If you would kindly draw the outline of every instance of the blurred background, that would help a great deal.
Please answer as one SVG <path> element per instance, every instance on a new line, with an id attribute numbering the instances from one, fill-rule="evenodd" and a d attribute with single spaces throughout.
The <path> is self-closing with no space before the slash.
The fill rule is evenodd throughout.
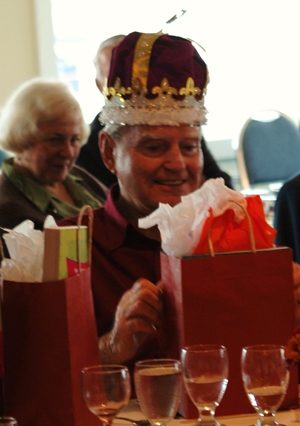
<path id="1" fill-rule="evenodd" d="M 0 0 L 0 110 L 9 94 L 22 82 L 35 76 L 58 77 L 69 82 L 82 106 L 86 121 L 90 122 L 101 108 L 103 100 L 95 85 L 95 74 L 93 59 L 101 41 L 116 34 L 126 34 L 132 31 L 155 32 L 160 30 L 193 39 L 205 49 L 206 53 L 199 47 L 201 53 L 208 65 L 211 76 L 205 104 L 208 110 L 208 123 L 203 130 L 210 149 L 225 169 L 238 179 L 234 148 L 242 125 L 253 112 L 265 108 L 277 109 L 292 117 L 298 126 L 300 114 L 300 90 L 299 29 L 300 1 L 294 0 L 187 0 L 167 2 L 155 0 L 148 2 L 137 0 Z M 182 10 L 188 11 L 172 24 L 166 25 L 166 21 Z"/>

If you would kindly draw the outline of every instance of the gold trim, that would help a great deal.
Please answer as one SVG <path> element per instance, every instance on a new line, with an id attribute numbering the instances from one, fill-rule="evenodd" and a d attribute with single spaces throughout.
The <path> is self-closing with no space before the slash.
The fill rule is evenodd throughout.
<path id="1" fill-rule="evenodd" d="M 194 81 L 190 76 L 187 80 L 185 88 L 181 88 L 179 92 L 180 95 L 190 96 L 201 95 L 201 90 L 199 87 L 195 87 L 194 82 Z"/>
<path id="2" fill-rule="evenodd" d="M 159 96 L 164 94 L 169 95 L 177 95 L 178 93 L 176 88 L 170 86 L 167 78 L 164 78 L 161 83 L 161 87 L 157 86 L 153 87 L 152 92 L 152 94 L 158 94 Z"/>
<path id="3" fill-rule="evenodd" d="M 157 38 L 158 38 L 163 34 L 159 32 L 154 34 L 141 34 L 137 42 L 135 49 L 133 61 L 132 72 L 132 80 L 131 78 L 132 87 L 134 87 L 138 84 L 142 88 L 147 88 L 150 58 L 153 45 Z"/>

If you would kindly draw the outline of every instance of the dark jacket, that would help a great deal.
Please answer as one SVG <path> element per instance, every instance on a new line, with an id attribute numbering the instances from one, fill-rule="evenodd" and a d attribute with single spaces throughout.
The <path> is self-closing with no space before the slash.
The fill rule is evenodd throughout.
<path id="1" fill-rule="evenodd" d="M 274 210 L 274 227 L 277 231 L 275 242 L 277 245 L 289 247 L 293 249 L 293 260 L 300 264 L 300 174 L 287 181 L 282 186 L 278 194 Z"/>
<path id="2" fill-rule="evenodd" d="M 82 146 L 81 150 L 76 162 L 77 164 L 85 169 L 108 187 L 110 187 L 113 183 L 117 182 L 116 176 L 109 171 L 104 164 L 99 149 L 99 132 L 104 128 L 99 121 L 99 113 L 91 124 L 91 132 L 88 140 L 86 144 Z M 204 174 L 206 179 L 222 177 L 224 179 L 226 187 L 233 188 L 231 178 L 227 173 L 221 170 L 207 147 L 205 140 L 202 137 L 201 144 L 204 160 Z"/>

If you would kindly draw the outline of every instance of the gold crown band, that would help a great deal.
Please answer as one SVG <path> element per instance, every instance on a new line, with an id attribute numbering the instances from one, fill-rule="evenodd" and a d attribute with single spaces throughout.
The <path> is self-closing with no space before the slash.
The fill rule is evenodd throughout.
<path id="1" fill-rule="evenodd" d="M 152 48 L 154 43 L 163 33 L 150 34 L 141 34 L 136 44 L 133 61 L 132 72 L 132 77 L 131 81 L 132 87 L 136 86 L 138 80 L 141 88 L 147 88 L 148 77 L 149 71 L 149 66 Z"/>

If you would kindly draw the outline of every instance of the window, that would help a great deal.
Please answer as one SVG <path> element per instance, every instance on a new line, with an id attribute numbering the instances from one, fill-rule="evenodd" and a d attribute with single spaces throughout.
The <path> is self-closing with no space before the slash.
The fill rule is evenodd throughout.
<path id="1" fill-rule="evenodd" d="M 299 27 L 300 5 L 299 0 L 253 0 L 249 1 L 231 0 L 198 0 L 165 2 L 156 0 L 146 3 L 139 0 L 116 1 L 92 0 L 77 1 L 71 0 L 51 0 L 53 25 L 58 74 L 61 79 L 69 81 L 75 91 L 83 109 L 86 120 L 90 122 L 101 108 L 103 101 L 94 81 L 95 76 L 93 58 L 101 41 L 116 34 L 126 34 L 132 31 L 156 32 L 163 28 L 165 32 L 179 35 L 193 39 L 207 49 L 205 54 L 200 48 L 200 53 L 207 62 L 210 73 L 210 82 L 206 99 L 206 105 L 209 112 L 207 126 L 203 129 L 207 141 L 233 139 L 247 117 L 255 111 L 266 107 L 281 110 L 298 121 L 300 109 L 299 101 L 300 97 Z M 187 9 L 187 13 L 170 25 L 163 25 L 166 21 L 182 9 Z"/>

